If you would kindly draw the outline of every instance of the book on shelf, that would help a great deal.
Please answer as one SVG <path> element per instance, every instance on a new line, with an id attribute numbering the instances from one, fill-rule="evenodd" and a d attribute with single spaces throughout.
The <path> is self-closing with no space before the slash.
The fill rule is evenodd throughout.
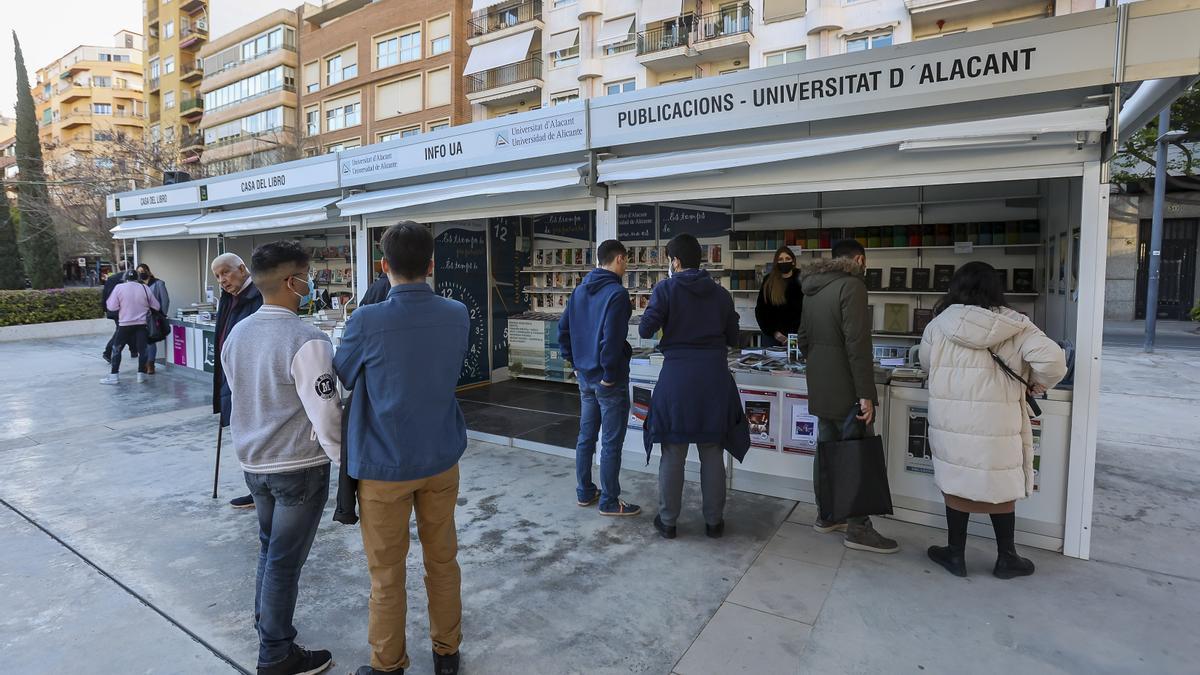
<path id="1" fill-rule="evenodd" d="M 944 223 L 935 225 L 935 241 L 934 245 L 939 246 L 949 246 L 953 245 L 953 224 Z"/>
<path id="2" fill-rule="evenodd" d="M 908 272 L 907 268 L 900 268 L 894 267 L 889 269 L 889 284 L 888 289 L 893 291 L 908 290 Z"/>
<path id="3" fill-rule="evenodd" d="M 1021 224 L 1017 221 L 1007 221 L 1005 224 L 1005 240 L 1003 243 L 1007 245 L 1015 245 L 1020 243 L 1020 232 Z"/>
<path id="4" fill-rule="evenodd" d="M 1032 293 L 1036 292 L 1035 281 L 1035 273 L 1033 269 L 1027 268 L 1017 268 L 1013 270 L 1012 291 L 1018 293 Z"/>
<path id="5" fill-rule="evenodd" d="M 907 246 L 914 247 L 918 247 L 922 246 L 921 225 L 909 225 L 907 228 Z"/>
<path id="6" fill-rule="evenodd" d="M 933 288 L 935 291 L 944 292 L 949 290 L 950 282 L 955 272 L 955 265 L 935 265 L 933 276 Z"/>
<path id="7" fill-rule="evenodd" d="M 882 290 L 882 268 L 868 268 L 865 272 L 865 280 L 868 290 L 873 291 L 877 291 Z"/>
<path id="8" fill-rule="evenodd" d="M 908 309 L 909 305 L 898 303 L 885 303 L 884 308 L 883 330 L 887 333 L 903 334 L 908 332 Z"/>
<path id="9" fill-rule="evenodd" d="M 930 247 L 936 245 L 936 227 L 932 224 L 925 224 L 921 226 L 921 245 L 924 247 Z"/>
<path id="10" fill-rule="evenodd" d="M 891 245 L 894 247 L 903 247 L 907 246 L 908 242 L 907 226 L 899 225 L 891 226 L 891 235 L 892 241 Z"/>
<path id="11" fill-rule="evenodd" d="M 1019 229 L 1019 244 L 1038 244 L 1040 237 L 1040 221 L 1036 220 L 1027 220 L 1021 222 Z"/>
<path id="12" fill-rule="evenodd" d="M 912 290 L 917 291 L 930 291 L 931 272 L 929 268 L 914 268 L 912 271 Z"/>
<path id="13" fill-rule="evenodd" d="M 870 248 L 878 248 L 882 246 L 881 237 L 881 228 L 877 226 L 867 227 L 867 242 L 866 246 Z"/>
<path id="14" fill-rule="evenodd" d="M 918 334 L 923 334 L 926 328 L 933 318 L 933 310 L 928 308 L 914 308 L 913 313 L 913 333 Z"/>

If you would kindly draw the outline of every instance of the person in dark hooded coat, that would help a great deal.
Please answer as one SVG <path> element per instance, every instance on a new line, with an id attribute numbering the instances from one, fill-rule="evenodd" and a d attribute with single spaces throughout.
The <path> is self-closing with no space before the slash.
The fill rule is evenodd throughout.
<path id="1" fill-rule="evenodd" d="M 714 538 L 723 535 L 726 482 L 723 450 L 727 450 L 741 461 L 749 447 L 749 433 L 736 385 L 728 367 L 728 349 L 739 345 L 739 320 L 731 295 L 700 267 L 701 247 L 695 236 L 684 233 L 673 238 L 666 248 L 671 277 L 657 284 L 639 326 L 640 337 L 649 338 L 662 329 L 659 347 L 665 357 L 645 424 L 644 435 L 648 461 L 652 443 L 660 443 L 662 454 L 659 471 L 660 510 L 653 523 L 664 538 L 676 537 L 676 523 L 681 507 L 684 467 L 689 444 L 696 443 L 701 463 L 701 484 L 707 535 Z"/>

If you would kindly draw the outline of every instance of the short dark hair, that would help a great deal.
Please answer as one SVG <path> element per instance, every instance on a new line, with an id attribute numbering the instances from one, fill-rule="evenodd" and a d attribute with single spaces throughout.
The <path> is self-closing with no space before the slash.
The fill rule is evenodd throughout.
<path id="1" fill-rule="evenodd" d="M 700 267 L 701 257 L 701 246 L 696 237 L 688 233 L 681 233 L 672 238 L 667 245 L 667 254 L 669 258 L 678 259 L 683 269 L 696 269 Z"/>
<path id="2" fill-rule="evenodd" d="M 597 252 L 597 260 L 600 265 L 605 266 L 612 264 L 615 259 L 620 255 L 627 255 L 627 249 L 621 242 L 615 239 L 604 240 L 598 247 Z"/>
<path id="3" fill-rule="evenodd" d="M 432 235 L 426 227 L 411 221 L 403 221 L 389 227 L 382 236 L 381 247 L 392 274 L 404 279 L 413 280 L 427 276 L 429 264 L 433 257 L 434 241 Z"/>
<path id="4" fill-rule="evenodd" d="M 268 276 L 274 271 L 285 264 L 290 264 L 294 266 L 306 266 L 310 261 L 310 256 L 297 241 L 281 240 L 264 244 L 254 250 L 251 257 L 251 270 L 253 277 Z"/>
<path id="5" fill-rule="evenodd" d="M 865 256 L 866 252 L 864 246 L 856 240 L 852 239 L 842 239 L 837 241 L 833 244 L 831 252 L 832 258 L 852 258 L 859 255 Z"/>
<path id="6" fill-rule="evenodd" d="M 936 302 L 934 309 L 935 316 L 952 305 L 958 304 L 993 309 L 1007 306 L 1004 295 L 1005 289 L 994 267 L 983 261 L 973 261 L 965 264 L 957 270 L 951 279 L 947 293 Z"/>

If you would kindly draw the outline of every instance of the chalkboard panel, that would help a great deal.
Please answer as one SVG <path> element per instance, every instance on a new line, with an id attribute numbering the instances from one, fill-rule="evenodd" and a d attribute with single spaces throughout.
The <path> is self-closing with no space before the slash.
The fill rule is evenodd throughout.
<path id="1" fill-rule="evenodd" d="M 731 229 L 732 219 L 729 213 L 659 206 L 659 215 L 661 236 L 663 240 L 668 240 L 678 234 L 683 233 L 689 233 L 698 238 L 717 237 L 725 235 Z"/>
<path id="2" fill-rule="evenodd" d="M 577 211 L 537 216 L 533 218 L 534 228 L 534 234 L 576 240 L 590 243 L 592 239 L 592 221 L 593 211 Z"/>
<path id="3" fill-rule="evenodd" d="M 487 326 L 488 279 L 487 274 L 487 226 L 485 221 L 466 221 L 437 224 L 434 229 L 435 293 L 462 302 L 468 310 L 471 325 L 468 353 L 460 371 L 459 386 L 486 381 L 490 378 L 489 356 L 490 350 Z"/>
<path id="4" fill-rule="evenodd" d="M 507 367 L 509 356 L 508 317 L 527 311 L 528 305 L 524 291 L 520 269 L 526 267 L 526 253 L 518 250 L 516 243 L 521 234 L 521 219 L 517 217 L 489 219 L 489 234 L 491 246 L 491 270 L 493 281 L 492 291 L 491 366 L 496 369 Z"/>
<path id="5" fill-rule="evenodd" d="M 656 206 L 648 204 L 636 204 L 632 205 L 618 205 L 617 234 L 619 240 L 623 242 L 639 241 L 643 242 L 656 240 L 657 233 L 656 222 Z"/>

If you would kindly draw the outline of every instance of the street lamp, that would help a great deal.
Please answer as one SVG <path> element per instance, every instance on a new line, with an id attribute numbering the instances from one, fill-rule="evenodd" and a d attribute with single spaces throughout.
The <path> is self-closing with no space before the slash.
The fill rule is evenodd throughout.
<path id="1" fill-rule="evenodd" d="M 1170 129 L 1170 105 L 1159 114 L 1159 135 L 1156 140 L 1156 170 L 1153 207 L 1151 239 L 1149 247 L 1149 261 L 1146 308 L 1144 352 L 1151 353 L 1154 349 L 1157 318 L 1163 223 L 1163 214 L 1165 198 L 1167 154 L 1167 146 L 1185 137 L 1188 132 Z"/>

